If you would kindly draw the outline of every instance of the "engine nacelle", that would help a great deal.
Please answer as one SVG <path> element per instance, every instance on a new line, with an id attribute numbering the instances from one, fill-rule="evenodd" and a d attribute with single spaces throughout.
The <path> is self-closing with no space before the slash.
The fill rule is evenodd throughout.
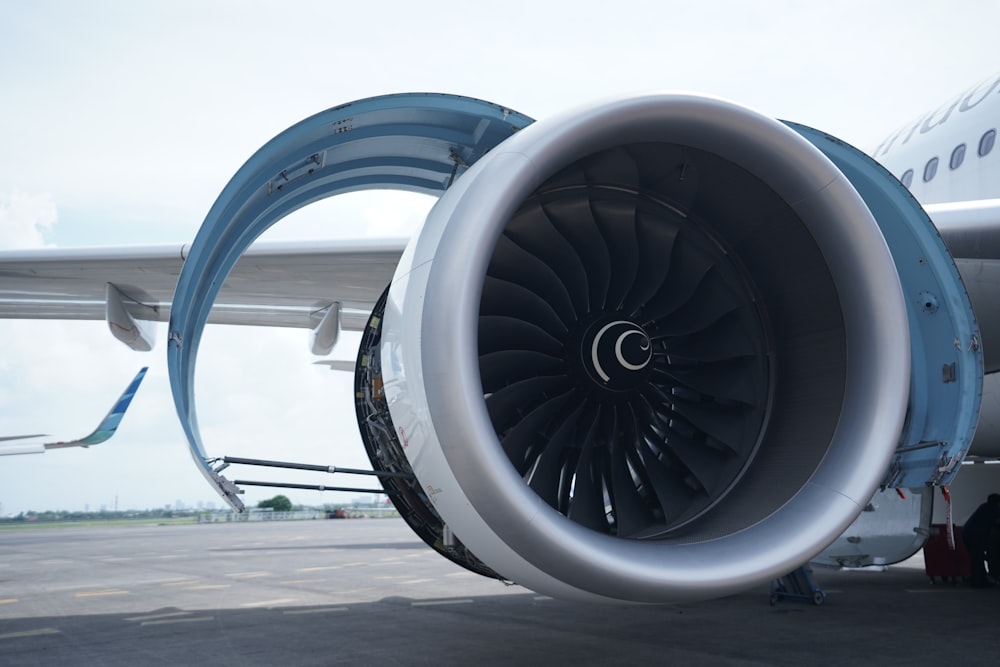
<path id="1" fill-rule="evenodd" d="M 167 356 L 174 402 L 196 463 L 228 502 L 239 509 L 239 491 L 204 450 L 194 407 L 194 371 L 199 343 L 213 300 L 244 249 L 276 220 L 317 199 L 364 188 L 398 188 L 443 195 L 399 264 L 393 283 L 366 327 L 356 373 L 356 406 L 367 450 L 412 527 L 441 553 L 479 573 L 507 578 L 553 595 L 599 600 L 669 601 L 722 595 L 793 570 L 835 539 L 865 506 L 876 488 L 947 484 L 968 449 L 979 414 L 983 361 L 974 314 L 954 263 L 926 215 L 893 176 L 848 145 L 808 128 L 784 125 L 722 100 L 684 95 L 653 95 L 616 100 L 542 122 L 483 100 L 439 94 L 401 94 L 356 101 L 308 117 L 265 144 L 233 177 L 209 212 L 185 260 L 172 303 Z"/>
<path id="2" fill-rule="evenodd" d="M 912 432 L 911 357 L 928 354 L 920 331 L 911 356 L 912 310 L 882 230 L 849 176 L 792 128 L 721 100 L 683 95 L 651 95 L 614 101 L 529 126 L 482 158 L 443 195 L 402 258 L 387 299 L 381 342 L 381 372 L 392 422 L 423 491 L 453 533 L 492 569 L 515 582 L 552 595 L 598 600 L 671 601 L 723 595 L 789 572 L 835 540 L 863 509 L 902 447 L 925 448 L 925 431 Z M 918 206 L 895 203 L 886 217 L 922 216 Z M 872 162 L 864 181 L 895 181 Z"/>

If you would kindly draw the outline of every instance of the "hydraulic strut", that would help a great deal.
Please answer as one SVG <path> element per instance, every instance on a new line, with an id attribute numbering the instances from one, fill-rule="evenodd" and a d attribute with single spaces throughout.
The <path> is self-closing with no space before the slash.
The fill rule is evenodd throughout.
<path id="1" fill-rule="evenodd" d="M 225 456 L 218 459 L 223 465 L 216 468 L 217 472 L 232 464 L 257 466 L 323 472 L 331 474 L 339 473 L 346 474 L 376 476 L 382 478 L 393 478 L 412 479 L 413 475 L 409 473 L 367 470 L 329 465 L 322 465 L 248 458 Z M 322 491 L 334 491 L 381 494 L 386 494 L 385 490 L 377 489 L 278 482 L 235 480 L 233 484 L 248 486 L 273 487 Z"/>

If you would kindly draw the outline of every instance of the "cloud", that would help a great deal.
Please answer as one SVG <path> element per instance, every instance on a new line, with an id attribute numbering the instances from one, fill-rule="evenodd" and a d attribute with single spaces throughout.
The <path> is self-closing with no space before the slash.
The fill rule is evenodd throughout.
<path id="1" fill-rule="evenodd" d="M 37 248 L 51 245 L 48 240 L 57 221 L 57 206 L 48 195 L 35 195 L 16 192 L 14 193 L 0 193 L 0 248 L 9 249 Z"/>

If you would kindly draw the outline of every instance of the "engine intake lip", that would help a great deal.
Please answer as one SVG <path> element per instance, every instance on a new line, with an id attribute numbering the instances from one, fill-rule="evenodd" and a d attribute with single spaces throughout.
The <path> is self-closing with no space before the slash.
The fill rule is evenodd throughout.
<path id="1" fill-rule="evenodd" d="M 427 294 L 454 294 L 455 298 L 423 309 L 422 336 L 436 344 L 421 347 L 423 377 L 441 390 L 427 393 L 427 405 L 441 450 L 465 497 L 437 499 L 440 512 L 459 535 L 471 535 L 486 524 L 496 537 L 546 575 L 534 581 L 530 572 L 520 583 L 545 591 L 547 575 L 586 594 L 615 599 L 662 601 L 721 595 L 788 572 L 822 549 L 848 526 L 876 488 L 898 439 L 905 413 L 909 378 L 909 339 L 905 307 L 891 257 L 868 209 L 840 172 L 806 141 L 777 122 L 722 100 L 684 95 L 648 95 L 610 102 L 527 127 L 485 157 L 447 192 L 429 216 L 427 243 L 438 243 L 427 279 Z M 480 296 L 493 247 L 518 206 L 552 175 L 583 156 L 617 145 L 653 141 L 675 143 L 714 153 L 761 177 L 799 216 L 821 250 L 840 295 L 848 356 L 840 422 L 818 468 L 805 485 L 788 491 L 787 501 L 773 513 L 722 536 L 690 529 L 683 537 L 645 543 L 600 535 L 566 519 L 526 487 L 501 450 L 482 399 L 476 336 Z M 492 556 L 466 540 L 488 563 Z M 473 506 L 474 519 L 462 508 Z"/>

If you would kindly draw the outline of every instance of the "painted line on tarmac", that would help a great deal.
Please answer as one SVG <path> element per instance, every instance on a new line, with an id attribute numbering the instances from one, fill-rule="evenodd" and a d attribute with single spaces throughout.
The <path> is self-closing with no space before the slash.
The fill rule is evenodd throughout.
<path id="1" fill-rule="evenodd" d="M 440 600 L 418 601 L 411 602 L 411 606 L 415 607 L 432 606 L 454 605 L 463 604 L 469 604 L 473 603 L 473 599 L 454 599 L 450 600 Z"/>
<path id="2" fill-rule="evenodd" d="M 263 571 L 256 571 L 254 572 L 241 572 L 225 574 L 224 576 L 231 578 L 243 579 L 247 579 L 265 577 L 271 576 L 269 572 Z"/>
<path id="3" fill-rule="evenodd" d="M 74 596 L 80 598 L 109 596 L 122 595 L 129 595 L 131 591 L 119 589 L 106 589 L 108 590 L 88 591 L 83 591 L 75 593 Z"/>
<path id="4" fill-rule="evenodd" d="M 287 585 L 312 584 L 316 584 L 323 583 L 327 580 L 323 579 L 300 579 L 282 580 L 277 583 Z"/>
<path id="5" fill-rule="evenodd" d="M 163 619 L 189 615 L 192 612 L 186 611 L 179 611 L 175 612 L 171 612 L 158 614 L 151 614 L 124 618 L 123 620 L 130 622 L 138 622 Z"/>
<path id="6" fill-rule="evenodd" d="M 162 584 L 165 587 L 171 587 L 176 586 L 180 587 L 192 585 L 198 583 L 201 579 L 180 579 L 166 582 Z"/>
<path id="7" fill-rule="evenodd" d="M 61 631 L 55 628 L 40 628 L 40 629 L 0 634 L 0 640 L 39 636 L 45 636 L 49 635 L 62 634 Z"/>
<path id="8" fill-rule="evenodd" d="M 190 617 L 169 619 L 153 620 L 143 622 L 139 625 L 143 627 L 148 626 L 163 625 L 194 622 L 205 622 L 214 620 L 214 616 L 203 616 L 201 617 Z"/>
<path id="9" fill-rule="evenodd" d="M 249 608 L 266 607 L 289 603 L 298 600 L 295 598 L 286 598 L 282 599 L 278 599 L 247 603 L 239 605 L 242 608 Z"/>
<path id="10" fill-rule="evenodd" d="M 199 585 L 186 586 L 181 589 L 184 590 L 189 591 L 204 590 L 213 590 L 224 589 L 232 587 L 232 584 L 203 584 Z"/>
<path id="11" fill-rule="evenodd" d="M 18 602 L 18 598 L 7 598 L 3 599 L 0 599 L 0 604 L 9 604 Z"/>
<path id="12" fill-rule="evenodd" d="M 398 582 L 401 584 L 404 585 L 411 585 L 430 582 L 435 580 L 428 578 L 419 578 L 421 579 L 416 579 Z"/>
<path id="13" fill-rule="evenodd" d="M 336 569 L 340 569 L 341 566 L 337 565 L 331 566 L 318 566 L 312 567 L 298 568 L 294 571 L 299 572 L 308 572 L 330 570 Z"/>
<path id="14" fill-rule="evenodd" d="M 315 614 L 322 613 L 343 612 L 348 611 L 348 607 L 331 607 L 327 608 L 321 608 L 297 610 L 290 610 L 282 611 L 283 615 L 294 615 Z"/>
<path id="15" fill-rule="evenodd" d="M 146 585 L 159 584 L 165 586 L 179 585 L 185 583 L 192 583 L 198 580 L 193 580 L 189 578 L 173 577 L 165 578 L 142 580 L 136 582 L 137 585 Z"/>
<path id="16" fill-rule="evenodd" d="M 935 587 L 937 588 L 919 589 L 904 589 L 904 592 L 912 594 L 941 593 L 953 594 L 956 593 L 967 593 L 978 592 L 978 590 L 970 587 L 966 588 L 962 587 Z"/>

